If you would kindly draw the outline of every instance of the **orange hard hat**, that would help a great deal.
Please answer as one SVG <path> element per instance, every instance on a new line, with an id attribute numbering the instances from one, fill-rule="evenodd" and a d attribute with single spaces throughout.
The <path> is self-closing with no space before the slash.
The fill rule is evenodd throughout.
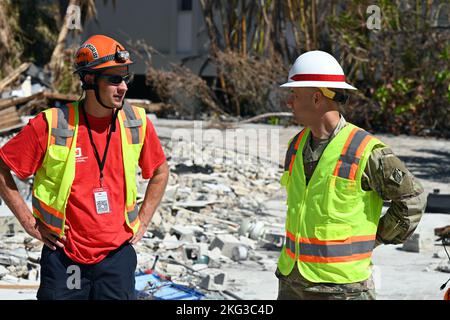
<path id="1" fill-rule="evenodd" d="M 130 59 L 130 55 L 120 43 L 109 37 L 102 35 L 94 35 L 85 41 L 76 52 L 75 63 L 75 73 L 94 71 L 107 68 L 128 65 L 133 63 Z"/>

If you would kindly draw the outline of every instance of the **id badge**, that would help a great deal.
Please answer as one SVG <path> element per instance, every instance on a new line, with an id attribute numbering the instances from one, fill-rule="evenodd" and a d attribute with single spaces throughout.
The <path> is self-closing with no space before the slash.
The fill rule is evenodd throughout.
<path id="1" fill-rule="evenodd" d="M 111 212 L 110 208 L 108 192 L 107 188 L 100 187 L 102 188 L 97 188 L 93 190 L 94 197 L 97 214 L 106 214 Z"/>

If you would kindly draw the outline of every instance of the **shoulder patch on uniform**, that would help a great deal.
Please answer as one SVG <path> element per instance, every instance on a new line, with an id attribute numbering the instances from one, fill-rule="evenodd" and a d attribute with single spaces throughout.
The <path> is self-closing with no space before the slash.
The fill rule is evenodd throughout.
<path id="1" fill-rule="evenodd" d="M 396 184 L 400 186 L 402 182 L 405 175 L 405 173 L 401 170 L 398 168 L 394 168 L 392 171 L 391 175 L 389 176 L 389 180 L 393 181 Z"/>

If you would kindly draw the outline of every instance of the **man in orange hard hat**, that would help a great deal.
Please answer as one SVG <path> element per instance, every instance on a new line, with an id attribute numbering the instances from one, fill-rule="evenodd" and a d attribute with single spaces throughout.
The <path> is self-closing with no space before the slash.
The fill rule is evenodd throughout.
<path id="1" fill-rule="evenodd" d="M 291 90 L 288 104 L 293 111 L 295 120 L 305 128 L 290 141 L 286 155 L 285 170 L 280 183 L 286 188 L 288 209 L 286 224 L 286 240 L 279 259 L 276 274 L 279 279 L 279 299 L 375 299 L 375 292 L 371 276 L 371 258 L 374 247 L 378 244 L 398 244 L 404 242 L 417 226 L 425 209 L 426 199 L 420 184 L 386 144 L 364 130 L 346 121 L 339 111 L 348 98 L 344 90 L 357 90 L 347 82 L 342 68 L 333 56 L 323 51 L 311 51 L 303 54 L 296 60 L 289 73 L 288 82 L 281 86 Z M 385 215 L 380 218 L 384 201 L 390 201 L 390 206 Z"/>
<path id="2" fill-rule="evenodd" d="M 0 150 L 0 194 L 24 228 L 27 233 L 44 243 L 41 259 L 41 281 L 37 299 L 135 299 L 134 280 L 137 261 L 136 253 L 133 247 L 142 237 L 163 195 L 168 179 L 168 168 L 165 156 L 153 126 L 143 109 L 131 106 L 124 101 L 130 77 L 129 66 L 132 62 L 128 53 L 122 45 L 113 39 L 103 35 L 94 35 L 84 42 L 76 53 L 76 72 L 79 76 L 86 94 L 83 100 L 70 103 L 60 108 L 47 109 L 30 121 L 26 127 Z M 19 194 L 12 178 L 10 170 L 23 179 L 34 175 L 31 212 Z M 138 165 L 144 179 L 150 179 L 143 203 L 139 208 L 136 202 L 137 191 L 136 178 Z"/>

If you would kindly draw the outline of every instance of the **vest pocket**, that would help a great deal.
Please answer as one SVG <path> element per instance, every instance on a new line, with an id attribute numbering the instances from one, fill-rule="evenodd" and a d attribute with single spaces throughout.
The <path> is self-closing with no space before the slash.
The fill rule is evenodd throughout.
<path id="1" fill-rule="evenodd" d="M 280 183 L 283 187 L 287 188 L 287 186 L 289 182 L 289 171 L 284 171 L 284 173 L 282 175 L 280 179 Z"/>
<path id="2" fill-rule="evenodd" d="M 315 235 L 317 239 L 324 241 L 329 240 L 345 240 L 351 237 L 352 231 L 352 226 L 345 224 L 317 224 L 314 228 Z"/>
<path id="3" fill-rule="evenodd" d="M 46 173 L 49 178 L 58 177 L 60 180 L 64 170 L 65 166 L 69 151 L 70 150 L 66 146 L 50 145 L 47 153 L 46 166 Z"/>
<path id="4" fill-rule="evenodd" d="M 328 213 L 333 214 L 344 214 L 342 215 L 348 214 L 352 211 L 354 211 L 354 207 L 358 199 L 358 195 L 359 195 L 356 182 L 355 180 L 351 180 L 336 176 L 332 175 L 328 177 L 327 188 L 324 199 L 324 204 L 326 209 Z"/>

